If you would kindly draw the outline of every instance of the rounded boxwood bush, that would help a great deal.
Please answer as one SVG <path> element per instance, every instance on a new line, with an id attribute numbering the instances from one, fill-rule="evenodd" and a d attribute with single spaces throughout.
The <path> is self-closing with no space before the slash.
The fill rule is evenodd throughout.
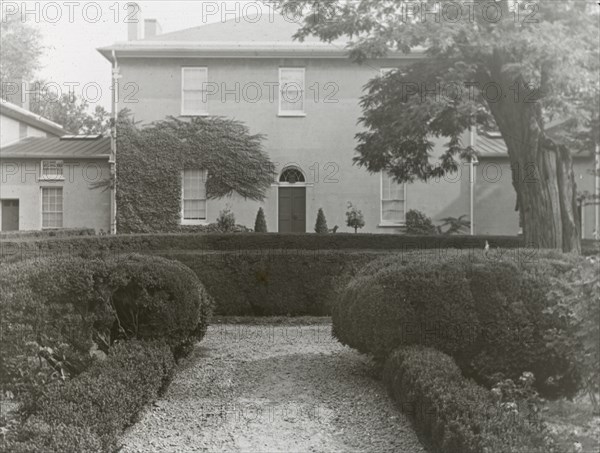
<path id="1" fill-rule="evenodd" d="M 37 259 L 31 259 L 4 266 L 0 270 L 0 302 L 2 310 L 3 353 L 0 357 L 0 383 L 5 391 L 10 391 L 19 397 L 27 410 L 34 410 L 40 395 L 48 385 L 59 377 L 67 379 L 76 376 L 89 367 L 95 357 L 110 353 L 110 349 L 116 341 L 134 339 L 165 339 L 177 357 L 183 355 L 195 341 L 200 340 L 206 331 L 212 307 L 212 300 L 194 272 L 181 263 L 154 256 L 130 255 L 105 258 L 86 258 L 63 255 L 56 255 Z"/>
<path id="2" fill-rule="evenodd" d="M 182 263 L 155 256 L 133 254 L 113 258 L 106 261 L 107 272 L 102 286 L 109 291 L 110 302 L 114 310 L 116 321 L 112 326 L 112 336 L 123 336 L 127 338 L 148 339 L 164 339 L 174 348 L 182 348 L 202 339 L 207 329 L 208 319 L 212 309 L 212 300 L 194 272 Z"/>
<path id="3" fill-rule="evenodd" d="M 546 340 L 546 333 L 563 327 L 563 321 L 545 310 L 549 305 L 547 290 L 550 286 L 548 275 L 536 269 L 550 266 L 550 261 L 540 256 L 528 264 L 525 260 L 504 257 L 488 258 L 474 254 L 453 258 L 431 252 L 398 255 L 372 262 L 343 288 L 332 305 L 333 333 L 343 343 L 374 356 L 383 362 L 396 347 L 411 345 L 425 345 L 451 355 L 465 374 L 486 385 L 494 384 L 500 375 L 506 378 L 518 379 L 524 371 L 534 372 L 536 389 L 545 397 L 573 396 L 577 391 L 579 386 L 579 373 L 573 367 L 564 344 L 550 343 Z"/>

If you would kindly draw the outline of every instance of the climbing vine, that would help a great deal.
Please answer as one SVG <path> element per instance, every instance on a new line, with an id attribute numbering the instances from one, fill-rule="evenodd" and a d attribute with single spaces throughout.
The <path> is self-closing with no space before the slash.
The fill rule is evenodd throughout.
<path id="1" fill-rule="evenodd" d="M 128 114 L 121 114 L 118 122 L 117 157 L 117 226 L 119 233 L 175 232 L 179 230 L 182 186 L 181 173 L 185 168 L 208 170 L 206 184 L 207 198 L 216 199 L 236 193 L 251 200 L 262 200 L 273 179 L 275 168 L 262 146 L 263 136 L 250 134 L 248 128 L 241 122 L 219 117 L 198 117 L 185 121 L 171 117 L 140 128 Z"/>

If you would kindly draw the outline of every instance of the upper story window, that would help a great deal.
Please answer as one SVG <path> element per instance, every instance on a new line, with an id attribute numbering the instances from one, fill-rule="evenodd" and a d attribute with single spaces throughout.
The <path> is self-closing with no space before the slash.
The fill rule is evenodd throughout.
<path id="1" fill-rule="evenodd" d="M 207 220 L 206 205 L 206 180 L 207 174 L 206 170 L 192 169 L 186 169 L 183 171 L 182 192 L 182 224 L 196 224 L 203 223 Z"/>
<path id="2" fill-rule="evenodd" d="M 382 224 L 388 224 L 392 225 L 405 223 L 405 184 L 398 184 L 387 172 L 381 172 L 381 220 Z"/>
<path id="3" fill-rule="evenodd" d="M 63 188 L 47 187 L 42 187 L 42 228 L 62 228 L 63 224 Z"/>
<path id="4" fill-rule="evenodd" d="M 284 116 L 304 116 L 305 68 L 279 68 L 279 115 Z"/>
<path id="5" fill-rule="evenodd" d="M 208 79 L 208 69 L 205 67 L 182 67 L 182 92 L 181 115 L 208 115 L 208 102 L 206 90 Z"/>
<path id="6" fill-rule="evenodd" d="M 44 180 L 64 180 L 63 169 L 63 160 L 42 160 L 41 165 L 41 173 L 40 178 Z"/>

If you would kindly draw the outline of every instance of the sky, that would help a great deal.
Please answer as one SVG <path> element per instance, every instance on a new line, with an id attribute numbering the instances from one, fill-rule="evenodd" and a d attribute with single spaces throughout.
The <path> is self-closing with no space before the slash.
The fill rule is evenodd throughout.
<path id="1" fill-rule="evenodd" d="M 127 39 L 127 23 L 124 22 L 126 14 L 125 6 L 127 2 L 110 0 L 106 1 L 2 1 L 2 13 L 10 12 L 11 5 L 24 5 L 27 12 L 26 21 L 40 29 L 46 49 L 41 61 L 42 67 L 36 76 L 58 84 L 66 93 L 72 85 L 76 95 L 84 94 L 92 109 L 98 104 L 110 111 L 110 88 L 111 64 L 95 49 Z M 248 0 L 232 1 L 182 1 L 157 0 L 153 1 L 138 1 L 143 19 L 157 19 L 162 28 L 162 32 L 166 33 L 232 18 L 232 14 L 252 11 L 252 6 L 258 6 L 262 2 Z"/>

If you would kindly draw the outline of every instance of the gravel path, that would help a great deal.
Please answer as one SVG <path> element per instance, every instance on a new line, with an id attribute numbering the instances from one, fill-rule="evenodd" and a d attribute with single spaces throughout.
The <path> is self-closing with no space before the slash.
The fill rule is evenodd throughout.
<path id="1" fill-rule="evenodd" d="M 165 396 L 142 414 L 140 421 L 128 430 L 123 437 L 123 452 L 354 452 L 425 452 L 408 421 L 396 408 L 380 382 L 374 378 L 373 367 L 364 356 L 341 345 L 330 336 L 331 326 L 327 324 L 313 325 L 266 325 L 222 324 L 210 327 L 206 337 L 179 369 Z"/>

